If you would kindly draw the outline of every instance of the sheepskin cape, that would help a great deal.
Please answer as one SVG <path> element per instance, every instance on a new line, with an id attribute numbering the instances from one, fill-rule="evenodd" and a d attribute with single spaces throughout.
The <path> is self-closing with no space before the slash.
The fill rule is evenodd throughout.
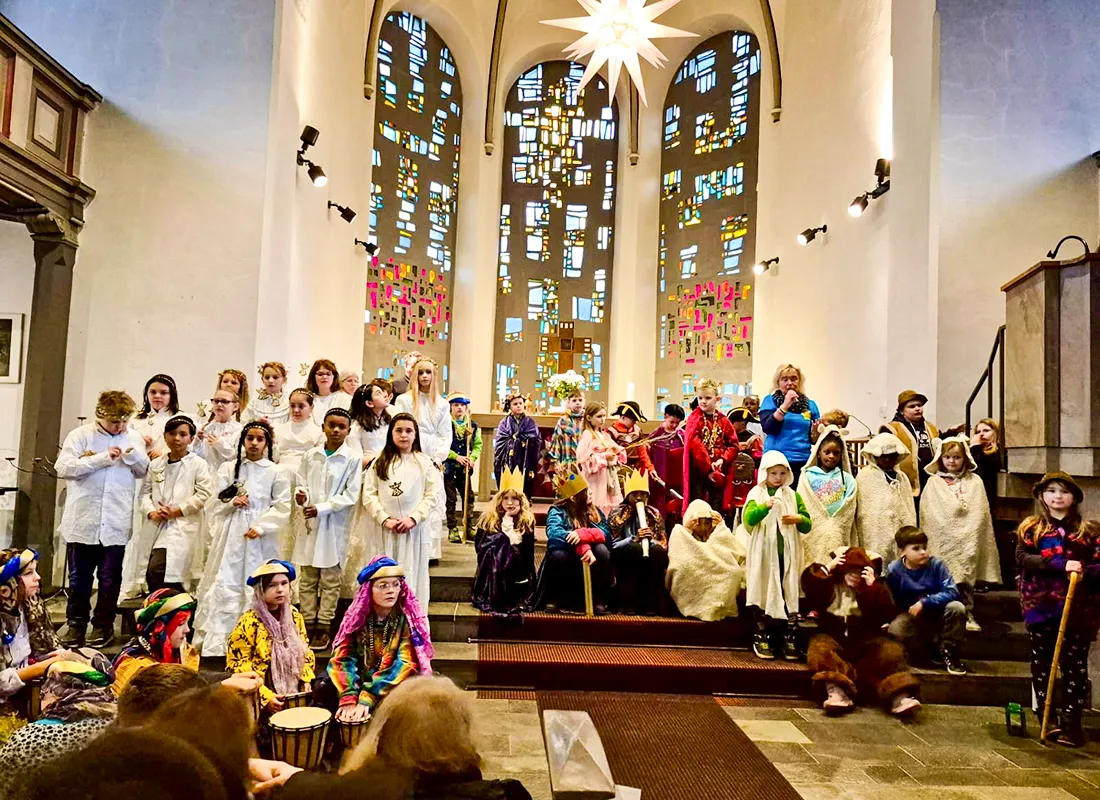
<path id="1" fill-rule="evenodd" d="M 891 483 L 884 472 L 866 455 L 867 463 L 860 471 L 856 479 L 858 500 L 856 519 L 857 544 L 866 550 L 884 554 L 896 554 L 895 534 L 902 527 L 916 524 L 916 513 L 911 483 L 904 472 L 896 470 L 897 481 Z"/>
<path id="2" fill-rule="evenodd" d="M 834 433 L 842 439 L 842 453 L 840 467 L 845 475 L 845 485 L 855 481 L 847 449 L 844 445 L 842 433 L 838 427 L 830 425 L 822 430 L 811 451 L 809 459 L 802 471 L 798 487 L 798 491 L 811 518 L 812 526 L 811 532 L 803 537 L 804 561 L 806 565 L 814 563 L 827 564 L 831 552 L 855 545 L 855 531 L 858 491 L 846 498 L 835 515 L 830 515 L 826 507 L 811 488 L 808 472 L 809 467 L 819 466 L 819 450 L 829 434 Z"/>
<path id="3" fill-rule="evenodd" d="M 683 525 L 677 523 L 670 536 L 668 550 L 669 564 L 666 573 L 666 586 L 681 615 L 707 621 L 714 621 L 738 615 L 737 599 L 743 582 L 743 565 L 746 554 L 746 547 L 720 520 L 706 542 L 696 540 L 687 527 L 697 518 L 714 515 L 721 519 L 704 500 L 696 499 L 689 504 Z"/>

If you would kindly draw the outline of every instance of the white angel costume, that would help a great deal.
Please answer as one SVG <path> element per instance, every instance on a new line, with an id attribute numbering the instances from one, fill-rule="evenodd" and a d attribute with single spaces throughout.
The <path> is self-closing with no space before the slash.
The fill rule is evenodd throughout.
<path id="1" fill-rule="evenodd" d="M 327 395 L 314 395 L 312 412 L 313 418 L 318 425 L 323 424 L 324 417 L 329 410 L 333 408 L 342 408 L 346 410 L 350 407 L 351 396 L 338 390 Z"/>
<path id="2" fill-rule="evenodd" d="M 273 395 L 262 388 L 255 397 L 251 399 L 241 416 L 244 422 L 266 419 L 272 426 L 289 421 L 290 410 L 288 397 L 284 391 Z"/>
<path id="3" fill-rule="evenodd" d="M 274 440 L 274 457 L 279 466 L 286 474 L 291 485 L 292 498 L 296 489 L 295 482 L 297 473 L 306 454 L 313 449 L 325 445 L 324 431 L 310 418 L 302 422 L 288 421 L 277 425 L 273 428 Z M 293 552 L 295 536 L 295 526 L 300 522 L 304 523 L 301 510 L 296 504 L 292 504 L 291 514 L 287 524 L 279 534 L 278 558 L 290 561 Z"/>
<path id="4" fill-rule="evenodd" d="M 308 521 L 299 511 L 294 521 L 295 536 L 292 561 L 297 565 L 325 568 L 341 565 L 345 558 L 351 509 L 360 499 L 361 469 L 358 453 L 346 442 L 331 455 L 326 453 L 323 445 L 310 450 L 302 460 L 295 477 L 293 493 L 303 490 L 307 495 L 306 505 L 316 506 L 319 515 Z"/>
<path id="5" fill-rule="evenodd" d="M 201 426 L 202 439 L 196 436 L 190 450 L 204 459 L 214 475 L 223 463 L 235 459 L 243 425 L 241 422 L 231 418 L 225 423 L 212 420 Z"/>
<path id="6" fill-rule="evenodd" d="M 669 538 L 668 551 L 669 563 L 665 579 L 670 594 L 681 614 L 705 621 L 714 621 L 738 615 L 738 598 L 744 577 L 743 566 L 746 555 L 745 543 L 735 536 L 706 501 L 697 498 L 688 505 L 683 524 L 675 525 Z M 717 523 L 707 541 L 703 542 L 693 536 L 689 528 L 697 519 L 713 517 Z"/>
<path id="7" fill-rule="evenodd" d="M 895 435 L 886 433 L 876 435 L 863 448 L 864 465 L 856 478 L 858 501 L 856 520 L 857 545 L 868 551 L 883 554 L 893 554 L 897 551 L 895 536 L 900 527 L 916 525 L 916 513 L 911 483 L 905 473 L 896 468 L 890 476 L 877 465 L 876 458 L 895 453 L 902 459 L 909 451 Z M 884 563 L 893 560 L 886 556 Z"/>
<path id="8" fill-rule="evenodd" d="M 139 504 L 142 517 L 142 525 L 132 545 L 139 574 L 144 577 L 152 551 L 159 548 L 166 549 L 166 566 L 164 578 L 165 583 L 184 583 L 191 578 L 192 562 L 200 541 L 203 528 L 204 508 L 213 494 L 214 478 L 206 461 L 194 453 L 187 453 L 181 460 L 172 462 L 167 454 L 153 460 L 142 484 Z M 184 516 L 158 523 L 149 519 L 147 515 L 162 506 L 178 507 Z"/>
<path id="9" fill-rule="evenodd" d="M 411 391 L 398 397 L 394 406 L 398 412 L 411 413 L 416 419 L 418 424 L 421 452 L 429 458 L 440 469 L 448 457 L 453 436 L 453 429 L 448 403 L 444 397 L 438 397 L 433 400 L 427 396 Z M 431 543 L 431 558 L 440 558 L 442 554 L 442 544 L 444 536 L 445 508 L 445 493 L 441 490 L 435 503 L 429 524 Z M 419 397 L 417 408 L 413 408 L 414 393 Z M 441 487 L 442 485 L 441 472 L 439 472 Z"/>
<path id="10" fill-rule="evenodd" d="M 284 471 L 270 460 L 263 458 L 257 461 L 242 460 L 236 481 L 241 493 L 248 496 L 249 504 L 242 508 L 229 501 L 222 501 L 217 495 L 233 483 L 235 462 L 224 463 L 219 472 L 214 494 L 207 507 L 213 538 L 203 577 L 199 586 L 194 645 L 206 656 L 225 656 L 227 638 L 254 595 L 246 580 L 256 568 L 266 561 L 278 557 L 278 532 L 288 524 L 291 501 L 290 482 Z M 251 528 L 261 535 L 252 539 L 244 536 Z"/>
<path id="11" fill-rule="evenodd" d="M 841 430 L 837 426 L 829 425 L 822 429 L 799 479 L 798 492 L 813 523 L 810 533 L 803 537 L 804 564 L 828 563 L 830 552 L 854 545 L 856 536 L 857 486 Z M 838 441 L 841 449 L 841 460 L 833 470 L 827 471 L 821 466 L 819 458 L 820 449 L 827 440 Z"/>
<path id="12" fill-rule="evenodd" d="M 152 412 L 144 418 L 133 417 L 128 424 L 128 429 L 142 438 L 147 455 L 156 452 L 162 454 L 167 453 L 167 446 L 163 437 L 165 427 L 168 421 L 176 415 L 166 408 Z M 145 572 L 138 562 L 137 548 L 128 547 L 124 555 L 120 596 L 124 598 L 141 596 L 145 596 Z M 134 482 L 134 501 L 132 517 L 132 530 L 138 535 L 144 526 L 140 506 L 140 499 L 142 487 L 142 478 Z M 149 444 L 144 444 L 144 436 L 151 440 Z"/>

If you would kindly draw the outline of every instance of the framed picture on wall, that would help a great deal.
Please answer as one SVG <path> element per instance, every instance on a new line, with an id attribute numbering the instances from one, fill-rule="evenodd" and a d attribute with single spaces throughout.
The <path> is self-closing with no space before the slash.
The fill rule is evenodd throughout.
<path id="1" fill-rule="evenodd" d="M 17 383 L 21 381 L 23 321 L 24 314 L 16 314 L 0 313 L 0 383 Z"/>

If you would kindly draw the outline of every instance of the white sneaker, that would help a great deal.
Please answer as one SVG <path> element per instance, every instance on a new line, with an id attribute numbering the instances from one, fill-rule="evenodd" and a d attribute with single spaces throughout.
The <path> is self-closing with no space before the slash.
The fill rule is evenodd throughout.
<path id="1" fill-rule="evenodd" d="M 826 684 L 827 692 L 827 696 L 823 704 L 823 710 L 828 714 L 840 714 L 854 709 L 854 703 L 843 689 L 839 685 L 830 682 Z"/>
<path id="2" fill-rule="evenodd" d="M 965 626 L 966 632 L 980 633 L 982 632 L 982 628 L 976 620 L 971 612 L 968 612 Z"/>

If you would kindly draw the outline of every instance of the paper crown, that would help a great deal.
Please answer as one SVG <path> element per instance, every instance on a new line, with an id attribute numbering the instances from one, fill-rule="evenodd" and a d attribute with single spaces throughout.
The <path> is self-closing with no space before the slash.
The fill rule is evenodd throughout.
<path id="1" fill-rule="evenodd" d="M 522 470 L 518 467 L 514 467 L 509 469 L 505 469 L 501 474 L 500 481 L 500 492 L 509 491 L 517 492 L 523 495 L 524 489 L 524 475 Z"/>
<path id="2" fill-rule="evenodd" d="M 573 472 L 566 475 L 555 478 L 555 489 L 559 498 L 563 499 L 567 499 L 571 498 L 582 491 L 587 489 L 588 485 L 583 476 L 578 473 Z"/>
<path id="3" fill-rule="evenodd" d="M 627 476 L 624 486 L 624 497 L 629 495 L 633 492 L 642 492 L 649 494 L 650 491 L 648 475 L 640 473 L 637 469 L 633 469 Z"/>

